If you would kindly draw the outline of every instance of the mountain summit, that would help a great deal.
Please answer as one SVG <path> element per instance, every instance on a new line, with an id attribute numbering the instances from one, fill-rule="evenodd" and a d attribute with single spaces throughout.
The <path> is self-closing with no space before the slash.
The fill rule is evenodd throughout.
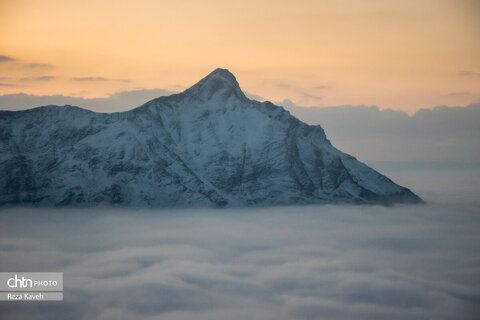
<path id="1" fill-rule="evenodd" d="M 212 72 L 204 78 L 190 88 L 184 92 L 188 94 L 191 94 L 204 100 L 210 100 L 214 95 L 219 94 L 224 96 L 228 96 L 233 94 L 236 98 L 241 99 L 246 99 L 246 97 L 242 91 L 234 75 L 226 69 L 217 68 Z"/>
<path id="2" fill-rule="evenodd" d="M 90 206 L 100 204 L 167 207 L 276 205 L 322 203 L 370 203 L 421 202 L 420 198 L 407 189 L 398 185 L 371 168 L 333 147 L 320 126 L 310 126 L 298 120 L 287 111 L 269 102 L 260 102 L 248 99 L 241 90 L 234 76 L 227 69 L 217 69 L 182 93 L 158 98 L 127 112 L 104 114 L 70 106 L 49 106 L 16 112 L 0 111 L 0 171 L 4 173 L 0 178 L 0 205 L 13 204 L 29 204 L 54 206 Z"/>

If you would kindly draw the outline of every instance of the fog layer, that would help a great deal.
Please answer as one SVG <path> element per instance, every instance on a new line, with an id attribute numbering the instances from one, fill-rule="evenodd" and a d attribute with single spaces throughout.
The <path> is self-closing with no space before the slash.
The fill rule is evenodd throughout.
<path id="1" fill-rule="evenodd" d="M 64 302 L 0 303 L 0 319 L 322 319 L 476 319 L 480 313 L 480 212 L 475 192 L 471 190 L 460 196 L 462 190 L 478 188 L 478 172 L 446 175 L 398 171 L 387 174 L 406 183 L 427 200 L 428 205 L 386 207 L 374 206 L 313 206 L 234 210 L 188 210 L 150 211 L 101 209 L 81 210 L 37 210 L 17 208 L 0 211 L 0 271 L 64 271 Z"/>

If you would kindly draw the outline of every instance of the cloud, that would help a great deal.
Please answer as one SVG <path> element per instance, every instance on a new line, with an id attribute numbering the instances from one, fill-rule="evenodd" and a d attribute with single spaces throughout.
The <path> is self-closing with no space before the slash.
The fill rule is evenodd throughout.
<path id="1" fill-rule="evenodd" d="M 245 95 L 250 99 L 260 101 L 265 101 L 266 99 L 261 96 L 247 92 L 248 91 L 244 91 Z"/>
<path id="2" fill-rule="evenodd" d="M 3 62 L 12 61 L 16 59 L 13 58 L 8 56 L 2 55 L 0 55 L 0 63 Z"/>
<path id="3" fill-rule="evenodd" d="M 17 86 L 15 84 L 7 83 L 0 83 L 0 86 L 7 87 Z"/>
<path id="4" fill-rule="evenodd" d="M 449 96 L 460 96 L 471 95 L 471 92 L 452 92 L 447 95 Z"/>
<path id="5" fill-rule="evenodd" d="M 49 69 L 54 68 L 54 65 L 50 64 L 42 63 L 25 63 L 27 64 L 22 64 L 22 66 L 27 68 L 34 69 L 44 68 Z M 17 59 L 7 56 L 4 55 L 0 55 L 0 62 L 17 61 Z"/>
<path id="6" fill-rule="evenodd" d="M 124 91 L 115 93 L 105 98 L 86 98 L 58 95 L 41 96 L 39 95 L 31 95 L 23 93 L 0 95 L 0 110 L 20 110 L 47 105 L 72 105 L 87 108 L 94 111 L 103 112 L 113 112 L 129 110 L 157 97 L 173 94 L 173 91 L 161 89 L 138 89 L 140 90 Z"/>
<path id="7" fill-rule="evenodd" d="M 320 86 L 316 86 L 311 89 L 316 90 L 323 90 L 331 88 L 329 87 L 331 86 L 323 85 L 318 85 Z"/>
<path id="8" fill-rule="evenodd" d="M 51 69 L 55 67 L 55 66 L 51 64 L 39 63 L 30 63 L 26 65 L 26 67 L 34 69 L 41 68 Z"/>
<path id="9" fill-rule="evenodd" d="M 72 78 L 72 80 L 77 81 L 109 81 L 110 79 L 102 77 L 74 77 L 76 78 Z"/>
<path id="10" fill-rule="evenodd" d="M 271 320 L 304 319 L 472 319 L 479 312 L 480 294 L 478 290 L 479 211 L 477 206 L 463 207 L 431 204 L 420 206 L 314 206 L 247 209 L 197 210 L 130 210 L 126 209 L 50 210 L 17 208 L 3 210 L 0 238 L 0 270 L 32 271 L 64 271 L 65 290 L 63 302 L 48 304 L 41 303 L 5 304 L 0 310 L 0 317 L 6 319 L 138 319 L 246 319 L 250 318 Z M 432 186 L 427 190 L 439 190 Z"/>
<path id="11" fill-rule="evenodd" d="M 353 155 L 362 161 L 412 161 L 411 165 L 421 168 L 437 165 L 448 166 L 457 164 L 468 165 L 479 162 L 480 157 L 480 126 L 480 104 L 475 104 L 465 107 L 437 107 L 433 109 L 421 109 L 411 116 L 402 111 L 396 111 L 388 109 L 381 110 L 375 106 L 301 107 L 281 102 L 293 115 L 310 124 L 321 124 L 331 142 L 341 150 Z"/>
<path id="12" fill-rule="evenodd" d="M 480 77 L 480 72 L 468 71 L 461 71 L 458 73 L 462 76 L 467 76 Z"/>
<path id="13" fill-rule="evenodd" d="M 277 86 L 278 88 L 285 89 L 291 88 L 291 85 L 290 85 L 286 83 L 278 83 Z"/>
<path id="14" fill-rule="evenodd" d="M 22 78 L 19 80 L 24 81 L 34 81 L 41 82 L 50 81 L 55 79 L 55 76 L 51 76 L 50 75 L 46 76 L 41 76 L 33 78 Z"/>
<path id="15" fill-rule="evenodd" d="M 286 108 L 292 108 L 296 107 L 296 104 L 292 101 L 289 99 L 284 99 L 284 100 L 280 102 L 276 102 L 277 105 L 282 106 Z"/>
<path id="16" fill-rule="evenodd" d="M 316 102 L 323 101 L 324 97 L 323 95 L 312 94 L 307 92 L 304 88 L 295 87 L 290 85 L 291 84 L 283 83 L 279 83 L 278 82 L 277 87 L 281 89 L 290 90 L 297 93 L 296 94 L 301 97 L 298 98 L 300 102 L 305 103 L 312 103 L 312 101 Z M 327 88 L 327 86 L 318 86 L 311 89 L 316 90 L 318 90 L 316 91 L 322 90 Z M 285 99 L 288 100 L 290 99 Z"/>
<path id="17" fill-rule="evenodd" d="M 304 99 L 315 100 L 323 100 L 324 96 L 308 94 L 309 93 L 303 93 L 303 97 Z"/>
<path id="18" fill-rule="evenodd" d="M 32 80 L 34 81 L 49 81 L 55 79 L 55 77 L 53 76 L 39 76 L 41 77 L 37 77 Z"/>
<path id="19" fill-rule="evenodd" d="M 113 79 L 102 77 L 75 77 L 71 79 L 74 81 L 84 81 L 95 82 L 112 81 L 127 82 L 131 82 L 131 80 L 127 79 Z"/>

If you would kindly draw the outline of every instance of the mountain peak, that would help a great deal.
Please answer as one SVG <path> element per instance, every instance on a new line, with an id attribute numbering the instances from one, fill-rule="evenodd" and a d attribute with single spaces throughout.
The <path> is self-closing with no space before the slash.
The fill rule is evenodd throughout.
<path id="1" fill-rule="evenodd" d="M 235 76 L 227 69 L 221 68 L 217 68 L 211 72 L 207 77 L 213 76 L 214 75 L 223 77 L 231 80 L 236 81 Z"/>
<path id="2" fill-rule="evenodd" d="M 309 126 L 268 102 L 263 103 L 248 100 L 242 92 L 235 78 L 227 69 L 217 69 L 183 93 L 155 100 L 136 109 L 122 113 L 95 113 L 72 107 L 48 107 L 24 111 L 1 113 L 0 118 L 0 171 L 8 174 L 0 176 L 0 206 L 11 205 L 91 206 L 101 204 L 175 207 L 212 206 L 292 205 L 322 203 L 380 203 L 409 202 L 418 203 L 422 200 L 410 191 L 337 149 L 326 138 L 321 126 Z"/>
<path id="3" fill-rule="evenodd" d="M 205 100 L 210 100 L 215 96 L 220 95 L 224 98 L 228 98 L 233 95 L 241 99 L 246 99 L 246 97 L 242 91 L 234 75 L 227 69 L 217 68 L 197 83 L 188 89 L 186 91 Z"/>

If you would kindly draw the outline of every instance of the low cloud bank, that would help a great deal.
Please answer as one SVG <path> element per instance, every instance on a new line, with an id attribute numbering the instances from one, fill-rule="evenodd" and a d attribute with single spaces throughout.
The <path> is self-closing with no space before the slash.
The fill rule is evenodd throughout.
<path id="1" fill-rule="evenodd" d="M 480 104 L 474 104 L 464 107 L 437 107 L 433 109 L 421 109 L 411 116 L 402 111 L 380 110 L 376 107 L 356 106 L 316 107 L 299 107 L 289 103 L 284 105 L 293 115 L 310 124 L 319 124 L 325 129 L 327 136 L 335 146 L 341 150 L 351 154 L 363 161 L 373 160 L 387 162 L 402 162 L 404 166 L 424 168 L 429 166 L 442 167 L 469 167 L 479 164 L 480 154 Z"/>
<path id="2" fill-rule="evenodd" d="M 60 105 L 58 106 L 69 105 L 76 106 L 88 109 L 93 111 L 110 113 L 130 110 L 142 104 L 160 96 L 170 95 L 176 92 L 162 89 L 139 89 L 141 90 L 124 91 L 118 92 L 104 98 L 89 98 L 75 97 L 60 95 L 33 95 L 22 93 L 0 95 L 0 110 L 7 110 L 12 111 L 23 110 L 46 105 Z"/>
<path id="3" fill-rule="evenodd" d="M 0 211 L 0 271 L 63 271 L 65 287 L 64 301 L 36 303 L 3 303 L 0 309 L 0 319 L 11 319 L 226 319 L 477 319 L 480 314 L 480 210 L 473 191 L 469 203 L 455 196 L 468 186 L 464 176 L 456 176 L 457 182 L 446 188 L 427 186 L 452 177 L 432 175 L 437 177 L 420 176 L 415 183 L 410 176 L 401 173 L 395 178 L 410 180 L 430 205 L 385 207 L 375 206 L 323 206 L 283 207 L 241 210 L 176 210 L 148 211 L 100 209 L 80 210 L 39 210 L 19 208 Z M 470 186 L 478 189 L 478 178 Z"/>

